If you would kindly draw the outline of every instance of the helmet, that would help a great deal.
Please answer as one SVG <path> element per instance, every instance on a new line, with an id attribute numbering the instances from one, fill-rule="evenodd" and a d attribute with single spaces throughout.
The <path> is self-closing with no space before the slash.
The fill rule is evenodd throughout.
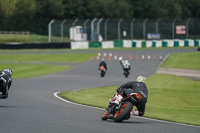
<path id="1" fill-rule="evenodd" d="M 124 59 L 121 57 L 119 57 L 119 61 L 122 61 Z"/>
<path id="2" fill-rule="evenodd" d="M 100 70 L 104 70 L 104 66 L 100 66 Z"/>
<path id="3" fill-rule="evenodd" d="M 9 74 L 9 76 L 12 76 L 12 70 L 8 68 L 3 71 Z"/>
<path id="4" fill-rule="evenodd" d="M 138 76 L 136 80 L 136 81 L 140 82 L 144 82 L 145 84 L 146 78 L 142 76 Z"/>

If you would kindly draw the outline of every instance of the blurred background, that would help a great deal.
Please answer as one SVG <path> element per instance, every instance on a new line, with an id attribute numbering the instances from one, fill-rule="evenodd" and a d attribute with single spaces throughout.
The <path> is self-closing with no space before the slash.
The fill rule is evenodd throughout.
<path id="1" fill-rule="evenodd" d="M 200 39 L 200 28 L 199 24 L 200 20 L 200 0 L 122 0 L 30 0 L 26 1 L 22 0 L 0 0 L 0 43 L 11 42 L 48 42 L 48 36 L 52 36 L 51 42 L 68 42 L 73 40 L 73 36 L 70 37 L 70 28 L 72 33 L 75 30 L 81 33 L 81 39 L 86 40 L 95 41 L 121 39 L 149 39 L 148 36 L 155 36 L 159 39 Z"/>

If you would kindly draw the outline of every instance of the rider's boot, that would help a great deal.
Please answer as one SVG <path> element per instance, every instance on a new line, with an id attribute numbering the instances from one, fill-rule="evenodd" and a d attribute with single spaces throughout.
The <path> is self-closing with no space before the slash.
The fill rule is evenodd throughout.
<path id="1" fill-rule="evenodd" d="M 132 111 L 134 110 L 132 110 L 130 114 L 133 116 L 139 116 L 139 111 L 137 110 Z"/>
<path id="2" fill-rule="evenodd" d="M 7 95 L 2 95 L 4 94 L 0 95 L 1 100 L 2 99 L 5 99 L 9 96 Z"/>

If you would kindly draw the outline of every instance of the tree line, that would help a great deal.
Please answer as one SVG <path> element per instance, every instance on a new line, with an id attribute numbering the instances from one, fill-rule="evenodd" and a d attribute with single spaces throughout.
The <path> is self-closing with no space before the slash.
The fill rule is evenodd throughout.
<path id="1" fill-rule="evenodd" d="M 0 31 L 30 31 L 31 33 L 42 34 L 47 34 L 48 27 L 48 23 L 53 19 L 82 19 L 105 18 L 117 19 L 122 18 L 126 19 L 139 18 L 144 18 L 155 19 L 159 18 L 164 19 L 171 19 L 175 18 L 180 19 L 196 18 L 200 18 L 200 0 L 0 0 Z"/>

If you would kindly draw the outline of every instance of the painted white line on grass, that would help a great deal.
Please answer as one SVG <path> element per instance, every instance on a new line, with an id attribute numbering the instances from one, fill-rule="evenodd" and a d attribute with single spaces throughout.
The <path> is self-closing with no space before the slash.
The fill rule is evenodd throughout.
<path id="1" fill-rule="evenodd" d="M 166 123 L 179 125 L 184 126 L 193 127 L 200 128 L 200 126 L 191 125 L 178 123 L 172 122 L 161 120 L 144 117 L 134 116 L 132 117 L 137 117 L 138 118 L 150 120 L 155 121 Z M 97 109 L 104 110 L 106 109 L 95 107 L 85 105 L 72 102 L 62 98 L 59 96 L 57 95 L 61 92 L 55 92 L 54 95 L 55 97 L 65 102 L 72 104 L 81 106 L 86 107 Z"/>

